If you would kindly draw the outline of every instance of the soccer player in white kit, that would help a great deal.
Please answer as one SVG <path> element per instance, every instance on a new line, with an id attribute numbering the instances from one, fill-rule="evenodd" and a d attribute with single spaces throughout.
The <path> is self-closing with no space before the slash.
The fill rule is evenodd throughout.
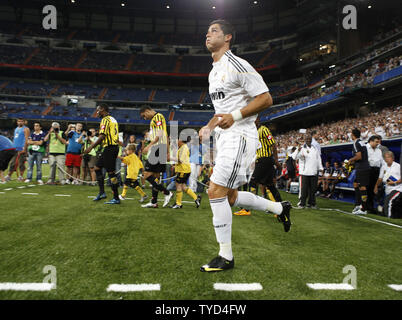
<path id="1" fill-rule="evenodd" d="M 259 146 L 258 134 L 255 122 L 258 113 L 272 105 L 272 98 L 263 79 L 247 61 L 236 56 L 231 52 L 230 47 L 233 42 L 235 34 L 233 26 L 225 20 L 215 20 L 210 24 L 206 38 L 206 47 L 211 52 L 213 60 L 213 67 L 209 75 L 209 93 L 215 109 L 215 114 L 208 124 L 202 128 L 199 133 L 201 139 L 209 139 L 211 132 L 215 131 L 217 153 L 213 173 L 210 180 L 208 194 L 213 215 L 213 224 L 217 240 L 220 247 L 219 255 L 207 264 L 201 267 L 201 271 L 210 272 L 226 270 L 234 267 L 234 261 L 231 244 L 232 216 L 231 206 L 271 212 L 278 215 L 284 226 L 285 232 L 289 231 L 291 225 L 290 218 L 291 203 L 287 202 L 273 202 L 245 191 L 240 191 L 236 189 L 246 183 L 248 178 L 252 173 L 251 166 L 255 160 L 256 151 Z"/>

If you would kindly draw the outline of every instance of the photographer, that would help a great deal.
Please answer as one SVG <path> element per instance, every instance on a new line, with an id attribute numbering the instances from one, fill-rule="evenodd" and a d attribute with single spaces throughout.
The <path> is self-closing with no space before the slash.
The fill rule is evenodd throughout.
<path id="1" fill-rule="evenodd" d="M 84 154 L 82 158 L 82 166 L 81 166 L 83 174 L 82 175 L 82 180 L 86 181 L 86 178 L 89 172 L 92 184 L 92 185 L 96 185 L 96 175 L 95 171 L 96 159 L 97 153 L 101 146 L 97 146 L 97 147 L 91 150 L 88 154 Z M 77 141 L 81 142 L 84 139 L 84 149 L 88 148 L 92 143 L 95 143 L 98 138 L 95 130 L 96 129 L 92 128 L 88 130 L 88 135 L 84 133 L 82 137 Z"/>
<path id="2" fill-rule="evenodd" d="M 51 185 L 55 184 L 56 170 L 56 166 L 59 166 L 58 173 L 59 180 L 62 185 L 65 183 L 65 178 L 64 173 L 62 169 L 65 163 L 66 137 L 65 133 L 60 130 L 60 124 L 56 122 L 53 122 L 51 127 L 44 139 L 45 142 L 48 142 L 49 162 L 50 168 L 50 177 L 47 183 Z"/>
<path id="3" fill-rule="evenodd" d="M 81 151 L 83 142 L 82 138 L 84 133 L 81 132 L 82 128 L 82 124 L 80 123 L 75 124 L 71 124 L 69 125 L 66 133 L 68 141 L 66 157 L 65 163 L 67 167 L 67 172 L 69 177 L 66 181 L 67 184 L 80 184 L 78 180 L 80 175 L 81 159 L 82 161 L 81 155 Z"/>

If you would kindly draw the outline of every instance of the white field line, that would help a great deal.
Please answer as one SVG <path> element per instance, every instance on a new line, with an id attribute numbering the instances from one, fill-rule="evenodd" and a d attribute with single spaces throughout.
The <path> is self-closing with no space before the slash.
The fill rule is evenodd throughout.
<path id="1" fill-rule="evenodd" d="M 31 184 L 26 187 L 35 187 L 36 185 Z"/>
<path id="2" fill-rule="evenodd" d="M 255 291 L 262 290 L 263 288 L 261 284 L 259 283 L 214 283 L 214 288 L 215 290 L 232 291 Z"/>
<path id="3" fill-rule="evenodd" d="M 344 211 L 339 209 L 327 208 L 319 208 L 319 210 L 326 211 L 334 211 L 339 212 L 350 215 L 358 217 L 364 219 L 380 223 L 391 226 L 395 227 L 400 228 L 402 229 L 402 226 L 400 225 L 393 224 L 385 221 L 379 220 L 362 215 L 356 215 L 350 212 Z"/>
<path id="4" fill-rule="evenodd" d="M 107 289 L 107 292 L 130 292 L 149 291 L 160 291 L 160 284 L 110 284 Z"/>
<path id="5" fill-rule="evenodd" d="M 22 189 L 26 188 L 26 186 L 20 186 L 16 188 Z"/>
<path id="6" fill-rule="evenodd" d="M 54 194 L 54 196 L 61 197 L 71 197 L 71 195 L 65 194 Z"/>
<path id="7" fill-rule="evenodd" d="M 346 283 L 307 283 L 307 286 L 312 289 L 317 290 L 352 290 L 356 289 L 351 285 Z"/>
<path id="8" fill-rule="evenodd" d="M 5 194 L 5 192 L 0 192 L 0 194 Z"/>
<path id="9" fill-rule="evenodd" d="M 402 291 L 402 285 L 395 284 L 391 284 L 387 286 L 394 290 L 398 291 Z"/>
<path id="10" fill-rule="evenodd" d="M 38 193 L 22 193 L 22 195 L 38 195 Z"/>
<path id="11" fill-rule="evenodd" d="M 0 291 L 49 291 L 53 289 L 55 289 L 55 284 L 51 283 L 13 283 L 7 282 L 9 283 L 0 283 Z"/>
<path id="12" fill-rule="evenodd" d="M 8 191 L 13 190 L 13 188 L 12 188 L 8 188 L 3 190 Z"/>

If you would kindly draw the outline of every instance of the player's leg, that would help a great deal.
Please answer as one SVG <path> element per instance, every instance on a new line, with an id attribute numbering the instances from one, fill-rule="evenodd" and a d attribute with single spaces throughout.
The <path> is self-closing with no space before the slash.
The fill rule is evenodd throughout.
<path id="1" fill-rule="evenodd" d="M 108 204 L 118 204 L 120 203 L 118 190 L 119 185 L 119 181 L 115 170 L 116 166 L 116 161 L 118 154 L 119 150 L 118 146 L 110 146 L 105 149 L 104 154 L 105 152 L 105 168 L 108 174 L 108 176 L 110 180 L 111 187 L 113 194 L 113 199 L 105 203 Z"/>
<path id="2" fill-rule="evenodd" d="M 365 170 L 360 173 L 360 176 L 358 180 L 359 182 L 359 188 L 362 206 L 361 210 L 355 213 L 360 214 L 365 214 L 367 213 L 368 205 L 367 189 L 370 181 L 370 171 L 366 170 Z"/>
<path id="3" fill-rule="evenodd" d="M 125 200 L 125 199 L 127 192 L 128 189 L 132 183 L 131 179 L 127 178 L 126 178 L 123 184 L 123 189 L 121 195 L 119 197 L 120 200 Z"/>
<path id="4" fill-rule="evenodd" d="M 141 203 L 143 202 L 147 199 L 147 195 L 145 193 L 138 182 L 138 179 L 137 179 L 133 181 L 132 186 L 141 197 L 140 201 Z"/>
<path id="5" fill-rule="evenodd" d="M 104 168 L 104 161 L 105 163 L 104 156 L 105 158 L 104 152 L 106 151 L 103 151 L 99 156 L 97 160 L 96 164 L 94 168 L 96 176 L 96 181 L 97 179 L 99 189 L 99 193 L 95 199 L 93 200 L 96 201 L 103 199 L 107 197 L 104 188 L 104 177 L 102 169 Z"/>
<path id="6" fill-rule="evenodd" d="M 361 202 L 361 196 L 360 191 L 359 184 L 355 179 L 355 183 L 354 181 L 353 185 L 355 193 L 355 209 L 354 207 L 353 212 L 355 212 L 359 210 L 362 203 Z"/>
<path id="7" fill-rule="evenodd" d="M 263 185 L 270 191 L 273 197 L 276 202 L 282 202 L 282 199 L 274 181 L 275 177 L 275 172 L 274 161 L 271 157 L 266 160 L 267 165 L 266 166 L 266 172 L 264 177 L 264 181 Z"/>
<path id="8" fill-rule="evenodd" d="M 182 185 L 182 190 L 193 199 L 196 205 L 196 208 L 199 208 L 201 203 L 201 196 L 196 194 L 192 189 L 188 187 L 186 183 L 188 180 L 189 179 L 185 179 L 185 181 Z"/>
<path id="9" fill-rule="evenodd" d="M 300 183 L 300 189 L 301 187 L 300 194 L 300 198 L 299 207 L 303 208 L 306 206 L 306 202 L 308 190 L 308 177 L 306 176 L 301 175 L 299 179 Z"/>
<path id="10" fill-rule="evenodd" d="M 175 186 L 176 184 L 176 200 L 175 205 L 174 205 L 171 207 L 177 209 L 182 208 L 182 204 L 183 190 L 183 184 L 176 181 Z"/>
<path id="11" fill-rule="evenodd" d="M 217 257 L 213 259 L 207 264 L 201 267 L 201 271 L 210 272 L 227 270 L 234 267 L 234 262 L 231 243 L 232 223 L 232 211 L 227 197 L 229 189 L 210 181 L 210 185 L 208 191 L 208 195 L 213 216 L 212 220 L 217 241 L 219 245 L 219 253 Z"/>

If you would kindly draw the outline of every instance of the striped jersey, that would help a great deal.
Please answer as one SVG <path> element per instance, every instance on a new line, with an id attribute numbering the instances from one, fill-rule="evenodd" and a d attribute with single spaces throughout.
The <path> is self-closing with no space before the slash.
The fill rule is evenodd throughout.
<path id="1" fill-rule="evenodd" d="M 253 100 L 255 96 L 268 92 L 269 90 L 262 77 L 247 61 L 236 56 L 228 49 L 218 62 L 213 62 L 213 67 L 209 74 L 209 93 L 215 109 L 215 113 L 229 114 L 233 111 L 241 109 L 247 105 Z M 236 134 L 242 134 L 257 139 L 257 130 L 254 122 L 256 121 L 257 114 L 235 122 L 231 127 L 224 130 L 233 132 Z M 221 133 L 223 129 L 217 127 L 215 132 Z"/>
<path id="2" fill-rule="evenodd" d="M 261 125 L 258 131 L 259 140 L 261 145 L 261 148 L 257 149 L 257 159 L 264 157 L 271 157 L 273 154 L 273 146 L 275 145 L 275 141 L 270 131 L 266 126 L 262 125 Z"/>
<path id="3" fill-rule="evenodd" d="M 150 138 L 152 142 L 157 136 L 159 136 L 159 140 L 158 140 L 157 144 L 167 144 L 167 129 L 165 117 L 160 113 L 156 113 L 152 119 L 150 123 Z"/>
<path id="4" fill-rule="evenodd" d="M 99 134 L 101 134 L 105 135 L 105 139 L 103 139 L 102 144 L 103 147 L 105 147 L 119 144 L 119 137 L 118 133 L 119 133 L 118 125 L 117 121 L 111 116 L 110 115 L 103 117 L 101 122 L 100 125 L 100 129 Z"/>

